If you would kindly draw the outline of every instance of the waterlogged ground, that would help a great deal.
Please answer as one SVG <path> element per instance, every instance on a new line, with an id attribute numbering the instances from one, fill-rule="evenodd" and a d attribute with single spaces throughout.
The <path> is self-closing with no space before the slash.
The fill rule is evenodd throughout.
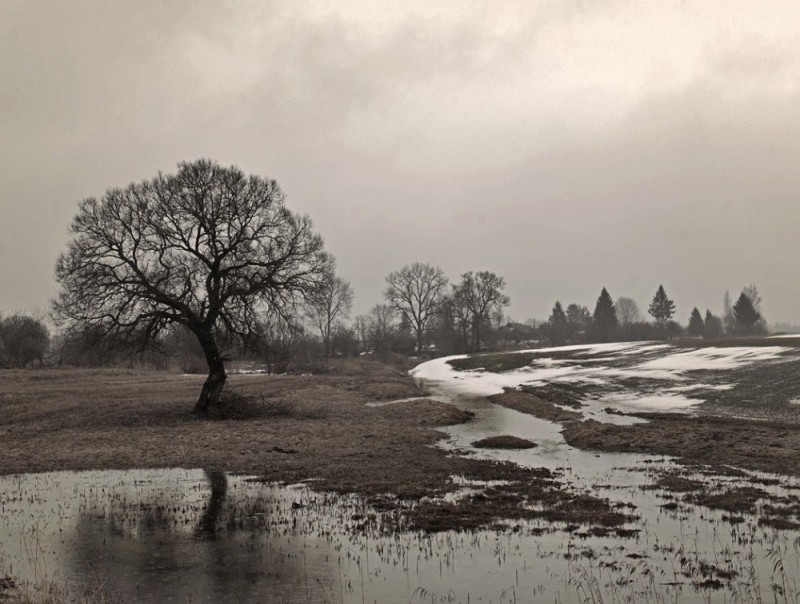
<path id="1" fill-rule="evenodd" d="M 571 513 L 562 522 L 552 513 L 535 520 L 496 519 L 478 531 L 408 530 L 411 507 L 436 512 L 420 517 L 439 521 L 482 503 L 502 512 L 506 496 L 515 492 L 508 482 L 454 478 L 460 489 L 435 500 L 404 501 L 372 498 L 374 508 L 358 497 L 314 492 L 315 481 L 281 486 L 214 471 L 176 469 L 28 474 L 0 478 L 0 568 L 32 587 L 43 579 L 75 586 L 74 593 L 103 584 L 104 597 L 137 602 L 686 602 L 796 602 L 800 575 L 800 473 L 790 462 L 796 428 L 797 384 L 785 378 L 796 370 L 797 348 L 782 345 L 705 350 L 675 349 L 658 345 L 614 345 L 433 361 L 415 370 L 434 400 L 474 414 L 470 421 L 446 426 L 439 446 L 458 457 L 510 461 L 556 479 L 575 499 L 544 495 L 529 506 L 585 505 L 585 517 Z M 757 455 L 694 465 L 655 453 L 658 444 L 686 438 L 689 425 L 718 422 L 678 449 L 712 443 L 711 461 L 746 438 L 735 429 L 763 430 L 765 442 L 742 447 Z M 503 436 L 526 440 L 535 447 L 511 450 L 476 447 L 475 442 Z M 365 405 L 377 413 L 421 406 L 419 396 Z M 600 435 L 605 446 L 570 445 Z M 790 469 L 779 476 L 759 471 L 770 465 Z M 739 416 L 761 416 L 782 421 L 744 422 Z M 610 500 L 608 506 L 596 506 L 597 498 Z"/>

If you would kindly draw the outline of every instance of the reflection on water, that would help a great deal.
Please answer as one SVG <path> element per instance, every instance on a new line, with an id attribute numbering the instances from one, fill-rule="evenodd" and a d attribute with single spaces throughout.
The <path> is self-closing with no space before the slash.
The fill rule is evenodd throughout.
<path id="1" fill-rule="evenodd" d="M 280 487 L 208 471 L 174 469 L 125 472 L 54 473 L 0 478 L 0 548 L 5 568 L 26 581 L 45 574 L 80 584 L 103 582 L 109 595 L 133 602 L 481 602 L 583 602 L 582 592 L 596 584 L 609 602 L 611 593 L 628 594 L 643 602 L 656 601 L 656 593 L 683 602 L 730 601 L 732 593 L 750 595 L 737 601 L 756 601 L 755 594 L 768 595 L 776 580 L 775 562 L 780 555 L 792 577 L 797 567 L 797 532 L 761 528 L 752 518 L 735 525 L 723 521 L 721 513 L 683 508 L 665 512 L 663 494 L 633 486 L 586 485 L 622 501 L 633 501 L 642 518 L 630 540 L 593 536 L 587 527 L 556 531 L 541 523 L 521 524 L 515 530 L 427 535 L 416 533 L 382 534 L 374 513 L 356 498 L 317 494 L 304 485 Z M 691 587 L 710 578 L 725 577 L 723 590 Z"/>

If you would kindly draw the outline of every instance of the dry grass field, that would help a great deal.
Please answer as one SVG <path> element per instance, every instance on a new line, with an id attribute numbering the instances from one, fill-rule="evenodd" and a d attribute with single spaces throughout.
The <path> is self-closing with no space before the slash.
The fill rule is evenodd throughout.
<path id="1" fill-rule="evenodd" d="M 428 530 L 485 526 L 500 518 L 547 517 L 611 525 L 625 520 L 602 500 L 569 492 L 550 471 L 521 468 L 515 465 L 451 456 L 432 445 L 443 437 L 435 428 L 470 420 L 470 415 L 450 405 L 426 399 L 398 405 L 366 406 L 366 402 L 392 400 L 424 395 L 412 380 L 390 366 L 367 362 L 328 375 L 302 376 L 231 375 L 227 388 L 248 398 L 242 419 L 201 419 L 189 413 L 204 377 L 125 369 L 50 369 L 1 372 L 0 429 L 4 455 L 0 456 L 0 474 L 64 470 L 113 469 L 175 467 L 212 469 L 258 476 L 270 481 L 295 482 L 312 479 L 317 489 L 359 494 L 381 509 L 395 511 L 402 509 L 402 523 Z M 477 480 L 508 479 L 515 485 L 494 490 L 493 497 L 449 503 L 416 505 L 421 498 L 439 495 L 458 489 L 454 476 Z M 532 503 L 545 503 L 547 511 L 529 509 Z"/>

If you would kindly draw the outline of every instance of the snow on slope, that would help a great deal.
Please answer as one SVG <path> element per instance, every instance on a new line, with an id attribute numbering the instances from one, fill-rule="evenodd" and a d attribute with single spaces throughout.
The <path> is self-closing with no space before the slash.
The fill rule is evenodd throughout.
<path id="1" fill-rule="evenodd" d="M 688 398 L 683 392 L 705 389 L 723 390 L 733 386 L 729 384 L 708 385 L 692 381 L 689 372 L 695 370 L 718 371 L 736 369 L 756 362 L 776 359 L 789 348 L 779 346 L 757 347 L 711 347 L 692 349 L 678 349 L 668 345 L 646 342 L 580 345 L 529 350 L 520 352 L 542 355 L 526 367 L 498 373 L 487 372 L 481 369 L 461 371 L 455 369 L 448 361 L 466 357 L 462 355 L 434 359 L 418 366 L 410 373 L 415 377 L 440 384 L 453 393 L 465 395 L 486 396 L 502 393 L 505 388 L 515 388 L 525 384 L 536 385 L 563 382 L 613 385 L 621 379 L 660 380 L 674 380 L 682 385 L 648 392 L 625 391 L 610 393 L 583 402 L 596 409 L 607 406 L 624 411 L 684 411 L 702 402 L 700 398 Z M 571 351 L 579 352 L 581 356 L 575 359 L 549 358 L 548 353 L 562 353 Z M 585 355 L 603 355 L 592 358 Z"/>

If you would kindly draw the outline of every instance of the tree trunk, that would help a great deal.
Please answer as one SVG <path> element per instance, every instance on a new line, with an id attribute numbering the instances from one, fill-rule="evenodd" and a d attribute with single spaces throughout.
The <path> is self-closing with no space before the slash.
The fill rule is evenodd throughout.
<path id="1" fill-rule="evenodd" d="M 205 414 L 209 408 L 217 406 L 227 377 L 219 348 L 212 333 L 208 331 L 201 331 L 196 334 L 204 352 L 209 369 L 209 374 L 202 388 L 201 393 L 194 408 L 194 413 Z"/>

